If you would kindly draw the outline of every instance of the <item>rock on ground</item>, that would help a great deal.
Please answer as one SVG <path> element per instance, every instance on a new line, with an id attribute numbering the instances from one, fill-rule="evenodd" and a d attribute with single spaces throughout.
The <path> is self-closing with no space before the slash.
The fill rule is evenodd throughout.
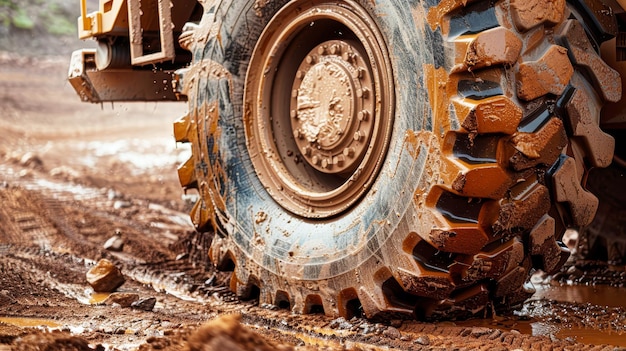
<path id="1" fill-rule="evenodd" d="M 87 281 L 96 292 L 113 292 L 125 282 L 125 279 L 120 270 L 110 261 L 106 259 L 101 259 L 98 263 L 87 272 L 86 277 Z"/>

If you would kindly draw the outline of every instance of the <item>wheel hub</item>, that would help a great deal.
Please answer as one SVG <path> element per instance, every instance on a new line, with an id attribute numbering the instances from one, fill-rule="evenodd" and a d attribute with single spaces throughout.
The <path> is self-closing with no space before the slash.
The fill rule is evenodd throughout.
<path id="1" fill-rule="evenodd" d="M 358 51 L 347 42 L 336 40 L 322 43 L 313 48 L 299 66 L 293 86 L 291 104 L 291 125 L 296 142 L 307 163 L 321 172 L 332 174 L 345 173 L 354 170 L 362 158 L 372 134 L 373 124 L 370 117 L 373 110 L 373 102 L 370 92 L 374 89 L 370 71 L 365 68 L 365 63 Z"/>
<path id="2" fill-rule="evenodd" d="M 246 132 L 246 146 L 258 178 L 271 197 L 282 207 L 299 216 L 320 219 L 337 215 L 347 210 L 364 196 L 374 182 L 382 165 L 390 139 L 393 117 L 394 86 L 389 58 L 382 35 L 365 9 L 355 1 L 304 0 L 290 2 L 272 18 L 258 40 L 251 58 L 246 78 L 243 115 Z"/>

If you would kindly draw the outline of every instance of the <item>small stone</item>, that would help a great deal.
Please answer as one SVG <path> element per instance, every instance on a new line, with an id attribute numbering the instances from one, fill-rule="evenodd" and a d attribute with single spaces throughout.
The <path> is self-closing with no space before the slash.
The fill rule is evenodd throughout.
<path id="1" fill-rule="evenodd" d="M 341 329 L 346 330 L 350 329 L 353 325 L 347 321 L 342 317 L 340 317 L 330 322 L 329 328 L 336 329 Z"/>
<path id="2" fill-rule="evenodd" d="M 57 177 L 67 179 L 76 179 L 80 177 L 80 173 L 67 166 L 62 166 L 54 168 L 53 169 L 49 171 L 50 176 L 55 177 Z"/>
<path id="3" fill-rule="evenodd" d="M 101 259 L 98 263 L 87 272 L 86 277 L 87 281 L 94 290 L 96 292 L 113 292 L 125 282 L 125 279 L 120 270 L 110 261 L 106 259 Z"/>
<path id="4" fill-rule="evenodd" d="M 402 320 L 398 319 L 393 319 L 395 320 L 391 320 L 390 325 L 393 327 L 398 328 L 402 326 L 403 322 Z"/>
<path id="5" fill-rule="evenodd" d="M 30 152 L 27 152 L 22 156 L 20 160 L 20 164 L 24 166 L 36 169 L 40 169 L 43 165 L 43 161 L 36 155 Z"/>
<path id="6" fill-rule="evenodd" d="M 121 252 L 123 249 L 124 244 L 124 240 L 122 239 L 121 235 L 115 235 L 107 240 L 103 246 L 105 250 L 107 250 L 117 252 Z"/>
<path id="7" fill-rule="evenodd" d="M 123 307 L 127 308 L 129 307 L 139 300 L 139 295 L 136 293 L 116 292 L 118 293 L 113 293 L 108 297 L 104 300 L 104 304 L 108 305 L 117 304 Z"/>
<path id="8" fill-rule="evenodd" d="M 562 241 L 570 250 L 575 250 L 578 242 L 579 236 L 579 234 L 577 230 L 569 229 L 567 230 L 566 230 L 563 236 Z"/>
<path id="9" fill-rule="evenodd" d="M 413 341 L 417 344 L 424 346 L 426 346 L 430 345 L 431 342 L 429 337 L 425 335 L 423 336 L 421 336 L 414 340 L 416 341 Z"/>
<path id="10" fill-rule="evenodd" d="M 33 175 L 31 171 L 27 169 L 24 169 L 19 172 L 18 173 L 18 177 L 23 179 L 32 178 Z"/>
<path id="11" fill-rule="evenodd" d="M 108 189 L 107 192 L 107 197 L 109 200 L 113 200 L 121 198 L 122 195 L 114 190 L 112 189 Z"/>
<path id="12" fill-rule="evenodd" d="M 567 273 L 570 277 L 575 278 L 580 278 L 582 275 L 583 277 L 584 272 L 576 267 L 577 266 L 572 266 L 567 269 Z"/>
<path id="13" fill-rule="evenodd" d="M 116 200 L 113 205 L 114 209 L 120 209 L 127 208 L 131 207 L 131 203 L 128 201 Z"/>
<path id="14" fill-rule="evenodd" d="M 383 333 L 383 335 L 389 338 L 394 339 L 398 339 L 402 337 L 402 336 L 399 330 L 394 327 L 388 327 Z"/>
<path id="15" fill-rule="evenodd" d="M 139 300 L 132 303 L 131 307 L 145 311 L 149 312 L 153 310 L 157 300 L 156 299 L 155 297 L 149 297 L 147 298 L 143 298 Z"/>

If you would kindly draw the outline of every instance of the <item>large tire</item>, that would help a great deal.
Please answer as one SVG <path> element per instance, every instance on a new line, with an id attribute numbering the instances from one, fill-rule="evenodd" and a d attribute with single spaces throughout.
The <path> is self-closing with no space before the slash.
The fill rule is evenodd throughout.
<path id="1" fill-rule="evenodd" d="M 611 18 L 596 18 L 610 11 L 591 11 L 584 5 L 566 5 L 564 0 L 456 1 L 276 0 L 226 0 L 205 3 L 205 14 L 193 37 L 193 66 L 181 73 L 190 113 L 175 124 L 176 140 L 192 142 L 193 157 L 178 170 L 184 189 L 198 188 L 201 197 L 190 215 L 199 230 L 216 230 L 209 256 L 220 269 L 232 269 L 231 288 L 242 298 L 258 297 L 260 303 L 288 307 L 299 313 L 323 312 L 330 315 L 380 317 L 395 315 L 431 318 L 472 316 L 491 304 L 498 307 L 515 305 L 530 296 L 527 280 L 532 270 L 556 271 L 568 257 L 569 252 L 559 241 L 565 227 L 585 225 L 592 219 L 598 201 L 580 185 L 589 166 L 606 166 L 613 155 L 613 139 L 599 131 L 597 119 L 603 102 L 618 100 L 622 93 L 617 73 L 604 64 L 593 48 L 610 36 Z M 308 114 L 314 106 L 326 106 L 325 115 L 340 114 L 344 119 L 325 118 L 321 127 Z M 330 89 L 348 97 L 327 102 Z"/>

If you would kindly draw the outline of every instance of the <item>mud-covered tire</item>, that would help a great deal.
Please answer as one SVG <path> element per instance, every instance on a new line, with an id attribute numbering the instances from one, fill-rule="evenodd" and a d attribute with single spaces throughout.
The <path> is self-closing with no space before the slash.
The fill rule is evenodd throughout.
<path id="1" fill-rule="evenodd" d="M 193 157 L 178 169 L 183 188 L 197 188 L 201 197 L 190 215 L 199 230 L 216 230 L 209 256 L 219 268 L 232 269 L 231 288 L 241 297 L 258 297 L 260 303 L 288 307 L 299 314 L 320 311 L 330 315 L 380 317 L 395 315 L 432 318 L 473 316 L 492 303 L 495 307 L 512 306 L 526 299 L 532 291 L 525 285 L 532 270 L 556 271 L 570 254 L 559 241 L 565 227 L 589 224 L 595 212 L 598 201 L 580 185 L 589 167 L 609 165 L 613 151 L 613 139 L 598 129 L 598 116 L 603 103 L 621 98 L 618 74 L 603 63 L 594 48 L 611 34 L 611 18 L 596 18 L 611 11 L 589 10 L 585 2 L 566 4 L 564 0 L 454 1 L 410 1 L 320 0 L 282 1 L 229 0 L 205 3 L 205 13 L 192 43 L 193 64 L 181 74 L 190 113 L 175 123 L 175 139 L 192 144 Z M 371 96 L 376 102 L 369 113 L 380 125 L 381 142 L 372 143 L 374 161 L 361 185 L 365 192 L 348 192 L 348 201 L 335 210 L 327 210 L 323 201 L 313 202 L 311 216 L 305 212 L 306 198 L 289 190 L 290 180 L 302 178 L 293 167 L 313 167 L 299 149 L 281 150 L 285 134 L 272 135 L 277 121 L 288 121 L 289 109 L 275 108 L 265 120 L 256 115 L 273 108 L 260 87 L 274 88 L 267 76 L 283 68 L 275 62 L 306 61 L 282 48 L 258 61 L 257 44 L 285 25 L 285 11 L 346 14 L 338 17 L 314 17 L 309 26 L 323 35 L 306 35 L 307 28 L 295 20 L 294 32 L 285 36 L 284 46 L 292 45 L 299 35 L 311 41 L 340 39 L 347 31 L 369 65 Z M 345 179 L 357 179 L 361 165 L 356 163 Z M 301 42 L 307 52 L 321 43 Z M 272 159 L 270 166 L 259 166 L 258 158 Z M 326 191 L 310 186 L 313 198 Z M 261 62 L 261 67 L 251 67 L 249 62 Z"/>

